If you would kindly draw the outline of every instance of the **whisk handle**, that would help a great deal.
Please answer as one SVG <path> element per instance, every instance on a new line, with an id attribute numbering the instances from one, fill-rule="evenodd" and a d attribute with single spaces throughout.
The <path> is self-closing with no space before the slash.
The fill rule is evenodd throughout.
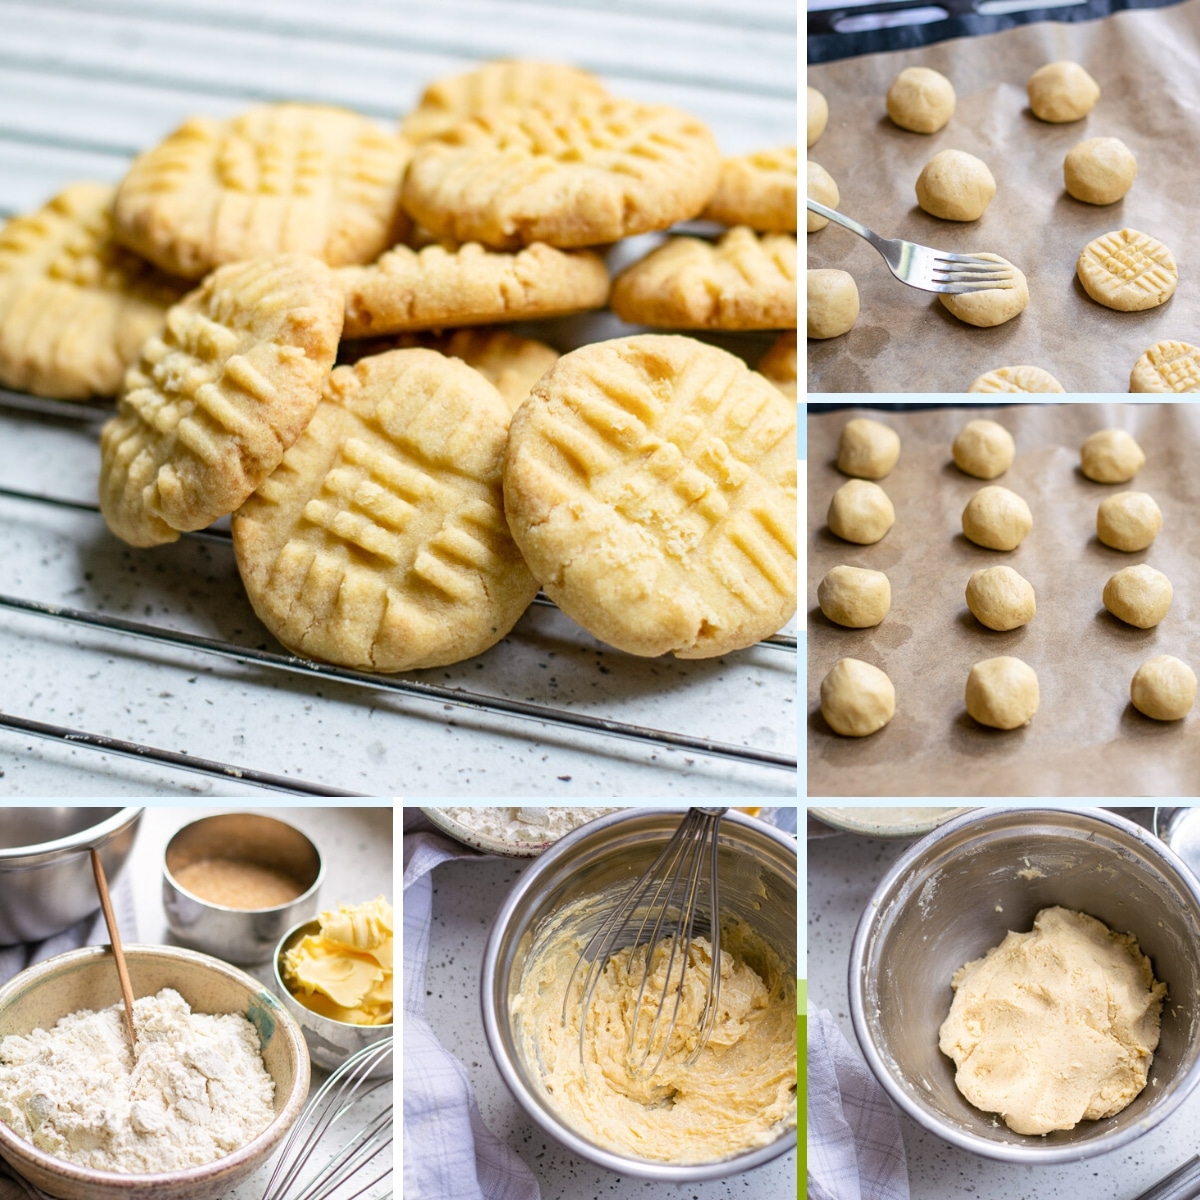
<path id="1" fill-rule="evenodd" d="M 729 811 L 728 806 L 724 807 L 715 807 L 711 808 L 705 807 L 693 807 L 691 811 L 695 812 L 702 815 L 712 817 L 719 817 L 723 816 Z"/>

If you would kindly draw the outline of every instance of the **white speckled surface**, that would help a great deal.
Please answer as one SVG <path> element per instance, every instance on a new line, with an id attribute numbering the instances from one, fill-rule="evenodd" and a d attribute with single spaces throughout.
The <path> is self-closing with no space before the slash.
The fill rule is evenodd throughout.
<path id="1" fill-rule="evenodd" d="M 1200 1125 L 1200 1093 L 1194 1093 L 1180 1109 L 1129 1147 L 1075 1164 L 1032 1168 L 999 1163 L 955 1149 L 901 1114 L 912 1200 L 949 1200 L 964 1197 L 995 1200 L 1132 1200 L 1195 1153 L 1196 1130 Z M 853 1048 L 858 1048 L 850 1020 L 847 981 L 850 945 L 857 923 L 876 885 L 911 842 L 863 838 L 842 834 L 808 841 L 807 878 L 807 948 L 808 994 L 811 1006 L 830 1010 Z M 1152 809 L 1117 809 L 1122 814 L 1149 827 Z"/>

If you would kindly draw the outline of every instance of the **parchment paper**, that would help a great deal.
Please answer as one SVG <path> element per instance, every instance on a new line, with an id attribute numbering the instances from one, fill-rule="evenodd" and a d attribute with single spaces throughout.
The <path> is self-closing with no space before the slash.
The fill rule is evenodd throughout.
<path id="1" fill-rule="evenodd" d="M 1200 344 L 1200 0 L 1174 7 L 1128 12 L 1081 24 L 1043 23 L 908 51 L 863 56 L 810 68 L 807 81 L 827 95 L 829 126 L 807 155 L 831 173 L 840 190 L 839 209 L 886 237 L 901 237 L 951 252 L 997 252 L 1027 275 L 1031 302 L 1019 317 L 990 330 L 959 323 L 933 296 L 899 284 L 871 245 L 833 223 L 806 238 L 808 266 L 844 268 L 855 277 L 862 306 L 855 328 L 839 338 L 808 342 L 809 392 L 964 392 L 978 374 L 1004 365 L 1033 364 L 1050 371 L 1069 393 L 1126 393 L 1133 364 L 1148 346 L 1165 338 Z M 1167 303 L 1144 313 L 1116 313 L 1088 299 L 1074 276 L 1077 254 L 1091 239 L 1128 226 L 1162 241 L 1174 254 L 1181 275 L 1177 291 Z M 963 149 L 987 163 L 998 184 L 996 196 L 978 222 L 939 221 L 916 207 L 914 185 L 924 163 L 941 149 Z M 1102 208 L 1073 200 L 1063 189 L 1062 162 L 1070 147 L 1097 135 L 1124 140 L 1138 160 L 1138 178 L 1123 200 Z M 949 125 L 932 136 L 900 130 L 887 118 L 883 97 L 901 68 L 920 65 L 940 70 L 953 81 L 959 102 Z M 1029 110 L 1024 84 L 1037 67 L 1062 58 L 1081 62 L 1103 89 L 1098 103 L 1084 120 L 1059 126 L 1038 121 Z"/>
<path id="2" fill-rule="evenodd" d="M 913 413 L 863 408 L 813 416 L 808 421 L 808 794 L 812 796 L 1195 796 L 1200 790 L 1200 705 L 1180 722 L 1156 722 L 1137 713 L 1128 698 L 1135 669 L 1152 654 L 1174 654 L 1200 673 L 1200 407 L 1186 404 L 1067 404 L 943 408 Z M 896 507 L 896 524 L 879 543 L 861 547 L 839 540 L 825 526 L 829 500 L 845 478 L 833 466 L 841 429 L 856 414 L 879 418 L 900 432 L 903 447 L 897 467 L 880 483 Z M 1016 550 L 1006 554 L 976 547 L 961 532 L 961 510 L 983 482 L 960 473 L 949 454 L 953 437 L 971 417 L 992 417 L 1014 433 L 1018 453 L 1012 469 L 994 481 L 1024 496 L 1034 514 L 1033 530 Z M 819 683 L 837 660 L 848 655 L 885 669 L 897 690 L 896 716 L 884 729 L 863 739 L 834 735 L 820 714 Z M 976 660 L 1014 654 L 1038 673 L 1041 706 L 1029 725 L 1009 733 L 984 728 L 967 715 L 963 696 L 968 672 Z M 852 631 L 826 620 L 816 603 L 817 584 L 838 563 L 885 571 L 892 586 L 892 607 L 881 625 Z M 974 569 L 1009 564 L 1033 584 L 1038 611 L 1028 626 L 1001 634 L 981 626 L 965 607 L 964 588 Z M 1158 627 L 1141 631 L 1118 621 L 1102 607 L 1102 586 L 1116 570 L 1141 561 L 1166 573 L 1174 588 L 1172 607 Z M 1163 510 L 1164 528 L 1148 550 L 1130 554 L 1106 548 L 1095 536 L 1095 513 L 1101 499 L 1121 490 L 1148 491 Z M 1142 444 L 1148 463 L 1128 485 L 1090 483 L 1079 470 L 1079 446 L 1088 434 L 1109 426 L 1127 429 Z"/>

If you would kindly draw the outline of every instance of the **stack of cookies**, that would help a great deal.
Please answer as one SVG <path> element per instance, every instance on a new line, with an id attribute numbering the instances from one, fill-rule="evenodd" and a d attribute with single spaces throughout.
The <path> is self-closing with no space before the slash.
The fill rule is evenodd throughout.
<path id="1" fill-rule="evenodd" d="M 625 320 L 670 329 L 795 329 L 795 148 L 723 161 L 708 128 L 683 111 L 613 97 L 588 73 L 556 64 L 507 61 L 432 85 L 396 133 L 347 111 L 308 104 L 266 104 L 230 120 L 193 119 L 135 161 L 118 189 L 81 184 L 0 231 L 0 384 L 62 398 L 120 394 L 101 439 L 101 508 L 111 530 L 133 546 L 162 545 L 231 513 L 237 564 L 255 610 L 274 635 L 295 653 L 360 669 L 391 672 L 446 664 L 480 653 L 506 635 L 541 587 L 591 633 L 633 654 L 708 657 L 751 644 L 787 623 L 795 607 L 795 334 L 784 334 L 755 373 L 734 356 L 685 336 L 645 334 L 582 347 L 566 355 L 494 325 L 601 309 L 611 289 L 600 247 L 699 216 L 733 226 L 717 244 L 675 237 L 616 280 L 612 308 Z"/>

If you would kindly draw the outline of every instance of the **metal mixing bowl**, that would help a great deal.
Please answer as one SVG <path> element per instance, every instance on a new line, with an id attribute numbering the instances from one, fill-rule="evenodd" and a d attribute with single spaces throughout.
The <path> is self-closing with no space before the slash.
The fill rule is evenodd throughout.
<path id="1" fill-rule="evenodd" d="M 974 810 L 944 825 L 910 848 L 880 882 L 858 925 L 851 951 L 849 985 L 853 1026 L 866 1061 L 895 1102 L 915 1121 L 955 1146 L 991 1158 L 1023 1164 L 1068 1162 L 1111 1151 L 1137 1138 L 1171 1113 L 1200 1081 L 1200 884 L 1178 857 L 1145 829 L 1107 811 L 1030 808 Z M 1057 905 L 1086 913 L 1120 932 L 1132 932 L 1168 990 L 1149 1086 L 1120 1114 L 1042 1136 L 1022 1136 L 967 1102 L 954 1085 L 954 1062 L 938 1050 L 938 1033 L 954 999 L 949 980 L 958 968 L 998 945 L 1009 930 L 1028 931 L 1039 909 Z"/>
<path id="2" fill-rule="evenodd" d="M 607 815 L 566 836 L 544 853 L 518 880 L 498 914 L 487 944 L 482 972 L 482 1002 L 484 1026 L 489 1045 L 503 1079 L 530 1119 L 571 1151 L 616 1173 L 644 1179 L 675 1183 L 721 1178 L 756 1167 L 796 1146 L 795 1128 L 781 1128 L 774 1142 L 718 1161 L 695 1164 L 666 1163 L 633 1157 L 598 1146 L 561 1119 L 538 1082 L 538 1067 L 525 1061 L 510 1015 L 510 1002 L 518 990 L 522 971 L 538 924 L 580 896 L 591 895 L 620 882 L 632 883 L 651 863 L 680 822 L 680 810 L 639 809 Z M 723 920 L 744 920 L 782 959 L 784 972 L 795 978 L 797 962 L 797 845 L 793 838 L 759 820 L 730 811 L 721 822 L 719 864 L 719 900 Z"/>
<path id="3" fill-rule="evenodd" d="M 98 850 L 110 885 L 114 883 L 133 847 L 143 808 L 44 807 L 40 808 L 4 807 L 0 812 L 0 945 L 40 941 L 64 931 L 100 908 L 89 852 L 93 846 Z"/>
<path id="4" fill-rule="evenodd" d="M 20 1174 L 50 1195 L 65 1200 L 218 1200 L 267 1160 L 302 1110 L 310 1079 L 308 1054 L 302 1032 L 269 991 L 251 977 L 221 961 L 187 950 L 172 947 L 131 945 L 124 947 L 134 999 L 173 987 L 198 1013 L 243 1013 L 257 1028 L 266 1069 L 275 1082 L 275 1117 L 265 1130 L 240 1149 L 211 1163 L 162 1173 L 131 1175 L 89 1169 L 44 1153 L 0 1123 L 0 1154 Z M 106 947 L 87 947 L 52 958 L 23 971 L 0 990 L 0 1037 L 53 1026 L 60 1018 L 80 1009 L 100 1009 L 121 1001 L 120 987 L 112 956 Z"/>

